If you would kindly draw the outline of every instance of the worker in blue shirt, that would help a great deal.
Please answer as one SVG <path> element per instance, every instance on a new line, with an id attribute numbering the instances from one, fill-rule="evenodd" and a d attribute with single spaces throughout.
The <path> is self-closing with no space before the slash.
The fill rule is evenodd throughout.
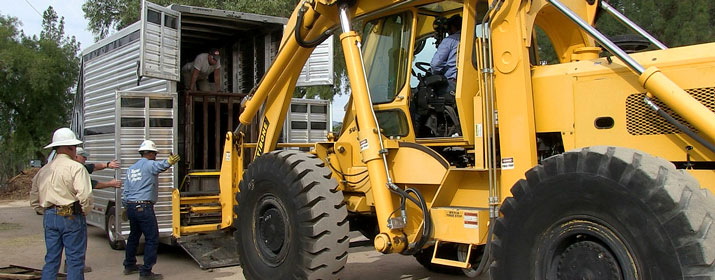
<path id="1" fill-rule="evenodd" d="M 437 89 L 437 93 L 441 95 L 445 93 L 455 94 L 456 90 L 457 66 L 456 66 L 458 50 L 461 34 L 460 30 L 461 28 L 462 17 L 459 15 L 454 15 L 447 20 L 447 32 L 449 36 L 443 39 L 439 45 L 430 63 L 431 71 L 433 75 L 443 75 L 448 79 L 448 84 L 446 88 Z"/>
<path id="2" fill-rule="evenodd" d="M 153 205 L 158 201 L 158 174 L 166 170 L 181 159 L 178 155 L 171 154 L 167 160 L 156 161 L 158 151 L 154 142 L 150 140 L 144 140 L 138 150 L 142 158 L 127 169 L 122 196 L 122 201 L 127 213 L 130 224 L 130 232 L 125 250 L 124 275 L 140 272 L 140 280 L 150 280 L 163 279 L 163 275 L 153 273 L 152 268 L 157 259 L 158 240 L 159 236 L 158 227 Z M 138 244 L 142 233 L 145 237 L 144 264 L 139 267 L 136 263 L 136 253 Z"/>

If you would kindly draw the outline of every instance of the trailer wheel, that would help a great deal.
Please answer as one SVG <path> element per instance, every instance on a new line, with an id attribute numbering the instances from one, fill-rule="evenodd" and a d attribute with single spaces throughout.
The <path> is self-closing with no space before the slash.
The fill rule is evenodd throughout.
<path id="1" fill-rule="evenodd" d="M 116 227 L 117 229 L 115 214 L 115 206 L 111 206 L 108 211 L 105 218 L 105 233 L 109 244 L 112 249 L 117 250 L 121 250 L 125 249 L 126 244 L 124 240 L 119 239 L 116 233 Z"/>
<path id="2" fill-rule="evenodd" d="M 526 180 L 520 180 L 511 189 L 513 197 L 506 199 L 500 209 L 503 216 L 496 221 L 492 254 L 494 261 L 489 269 L 492 279 L 709 279 L 715 276 L 713 261 L 715 257 L 715 233 L 713 227 L 715 212 L 715 200 L 709 191 L 700 189 L 697 181 L 682 170 L 676 170 L 671 163 L 631 149 L 608 147 L 591 147 L 554 156 L 526 173 Z"/>
<path id="3" fill-rule="evenodd" d="M 342 193 L 338 188 L 337 182 L 331 178 L 332 172 L 326 168 L 323 162 L 313 155 L 296 151 L 275 151 L 259 157 L 248 167 L 239 186 L 241 191 L 237 194 L 238 208 L 235 235 L 244 276 L 248 279 L 263 279 L 267 277 L 274 279 L 338 279 L 347 261 L 347 250 L 349 245 L 347 212 Z"/>

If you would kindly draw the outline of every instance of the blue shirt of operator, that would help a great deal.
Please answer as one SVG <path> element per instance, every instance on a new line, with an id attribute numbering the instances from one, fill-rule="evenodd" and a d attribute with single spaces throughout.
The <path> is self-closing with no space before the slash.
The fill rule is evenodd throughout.
<path id="1" fill-rule="evenodd" d="M 461 32 L 458 31 L 443 39 L 439 45 L 430 63 L 432 74 L 441 74 L 450 79 L 456 79 L 457 73 L 456 61 Z"/>
<path id="2" fill-rule="evenodd" d="M 167 160 L 158 161 L 142 158 L 127 169 L 126 176 L 123 186 L 123 193 L 122 191 L 123 202 L 136 201 L 151 201 L 156 204 L 158 197 L 158 174 L 166 170 L 171 166 Z"/>

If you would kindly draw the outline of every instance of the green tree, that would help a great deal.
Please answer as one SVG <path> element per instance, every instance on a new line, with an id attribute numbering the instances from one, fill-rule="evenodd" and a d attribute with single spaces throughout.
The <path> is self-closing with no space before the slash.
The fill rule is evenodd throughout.
<path id="1" fill-rule="evenodd" d="M 64 18 L 60 18 L 51 6 L 43 14 L 42 31 L 39 37 L 35 36 L 29 37 L 17 29 L 20 23 L 16 18 L 0 15 L 0 158 L 4 158 L 0 163 L 0 177 L 17 173 L 18 169 L 26 167 L 30 159 L 44 159 L 46 152 L 42 147 L 50 142 L 52 132 L 57 128 L 68 124 L 73 96 L 72 89 L 77 80 L 79 65 L 77 54 L 79 50 L 79 44 L 74 37 L 67 37 L 64 33 Z"/>
<path id="2" fill-rule="evenodd" d="M 715 31 L 713 27 L 715 20 L 715 1 L 707 0 L 609 0 L 610 4 L 669 47 L 674 47 L 715 41 Z M 597 23 L 597 27 L 608 36 L 633 33 L 609 15 L 602 14 Z"/>
<path id="3" fill-rule="evenodd" d="M 609 0 L 608 3 L 634 22 L 647 31 L 657 39 L 669 47 L 675 47 L 715 41 L 715 1 L 709 0 Z M 596 28 L 606 36 L 613 37 L 618 35 L 631 34 L 636 34 L 603 10 L 599 12 L 596 22 Z M 550 41 L 543 31 L 537 28 L 536 37 L 538 43 L 540 60 L 553 64 L 558 62 Z M 648 49 L 655 49 L 654 45 Z"/>

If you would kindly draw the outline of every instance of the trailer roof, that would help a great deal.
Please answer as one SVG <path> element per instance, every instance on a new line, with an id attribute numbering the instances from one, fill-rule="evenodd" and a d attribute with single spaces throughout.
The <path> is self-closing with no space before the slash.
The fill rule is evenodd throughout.
<path id="1" fill-rule="evenodd" d="M 175 4 L 173 4 L 168 7 L 181 13 L 182 48 L 201 46 L 205 46 L 214 42 L 220 42 L 235 38 L 245 33 L 249 33 L 254 36 L 257 31 L 270 31 L 280 29 L 288 22 L 287 18 L 232 11 L 207 8 Z M 82 56 L 87 54 L 104 46 L 128 35 L 140 29 L 140 22 L 136 22 L 128 26 L 86 48 L 81 52 Z"/>
<path id="2" fill-rule="evenodd" d="M 181 16 L 182 48 L 190 48 L 196 46 L 204 46 L 209 45 L 213 42 L 224 42 L 228 39 L 233 39 L 244 34 L 249 33 L 253 35 L 258 31 L 270 31 L 281 29 L 288 22 L 287 18 L 232 11 L 207 8 L 175 4 L 171 4 L 169 8 L 176 11 L 181 12 Z"/>

